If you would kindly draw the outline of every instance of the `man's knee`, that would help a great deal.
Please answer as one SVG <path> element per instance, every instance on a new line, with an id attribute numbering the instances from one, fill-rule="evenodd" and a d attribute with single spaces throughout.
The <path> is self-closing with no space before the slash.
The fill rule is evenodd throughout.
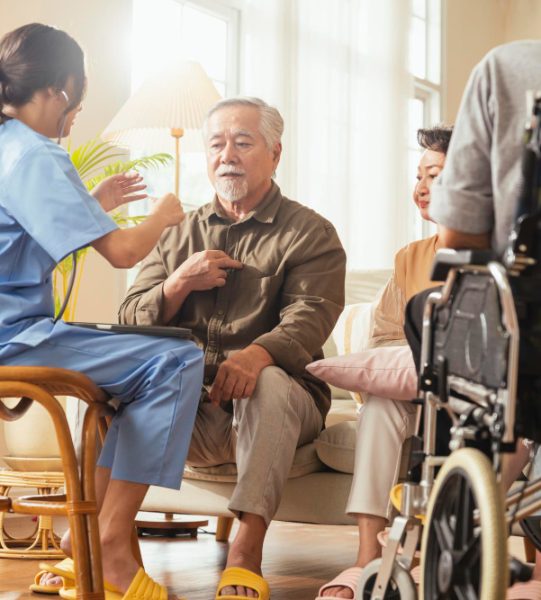
<path id="1" fill-rule="evenodd" d="M 235 413 L 238 420 L 247 412 L 250 412 L 259 415 L 270 413 L 277 415 L 285 411 L 290 403 L 291 386 L 295 384 L 291 377 L 282 369 L 276 366 L 268 366 L 263 369 L 259 375 L 254 392 L 250 398 L 246 398 L 235 401 Z"/>

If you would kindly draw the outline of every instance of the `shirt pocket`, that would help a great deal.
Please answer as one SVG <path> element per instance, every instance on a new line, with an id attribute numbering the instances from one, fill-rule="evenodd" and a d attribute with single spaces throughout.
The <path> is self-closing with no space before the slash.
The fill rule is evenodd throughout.
<path id="1" fill-rule="evenodd" d="M 233 297 L 232 306 L 234 307 L 235 317 L 243 320 L 245 324 L 255 328 L 259 332 L 266 327 L 273 327 L 278 323 L 281 304 L 281 288 L 283 280 L 282 274 L 266 275 L 254 268 L 245 269 L 237 274 L 232 293 Z"/>

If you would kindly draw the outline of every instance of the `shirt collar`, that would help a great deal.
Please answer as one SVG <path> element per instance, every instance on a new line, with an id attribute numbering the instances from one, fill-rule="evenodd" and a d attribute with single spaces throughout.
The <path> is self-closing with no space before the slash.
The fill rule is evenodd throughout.
<path id="1" fill-rule="evenodd" d="M 281 203 L 282 196 L 279 186 L 273 181 L 270 189 L 259 204 L 242 219 L 242 223 L 252 218 L 262 223 L 273 223 Z M 209 220 L 213 215 L 222 220 L 228 220 L 221 208 L 215 195 L 212 201 L 200 209 L 199 214 L 199 221 Z"/>

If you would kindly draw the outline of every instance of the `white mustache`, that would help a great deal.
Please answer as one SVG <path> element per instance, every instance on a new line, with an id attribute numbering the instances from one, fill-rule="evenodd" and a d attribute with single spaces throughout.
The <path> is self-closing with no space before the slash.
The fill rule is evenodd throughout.
<path id="1" fill-rule="evenodd" d="M 221 166 L 216 170 L 216 175 L 218 176 L 231 175 L 243 175 L 246 173 L 241 169 L 233 167 Z"/>

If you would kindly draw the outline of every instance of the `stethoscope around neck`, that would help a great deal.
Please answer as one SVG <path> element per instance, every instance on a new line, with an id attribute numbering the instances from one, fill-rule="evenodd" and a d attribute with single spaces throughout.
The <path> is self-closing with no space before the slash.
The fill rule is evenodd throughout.
<path id="1" fill-rule="evenodd" d="M 55 323 L 61 319 L 67 307 L 73 288 L 75 280 L 77 264 L 77 250 L 71 253 L 73 265 L 68 284 L 68 288 L 62 304 L 57 315 L 53 318 L 53 323 Z M 60 145 L 63 136 L 66 120 L 68 115 L 70 102 L 69 97 L 65 90 L 61 90 L 60 94 L 66 99 L 67 107 L 59 123 L 57 143 Z"/>

